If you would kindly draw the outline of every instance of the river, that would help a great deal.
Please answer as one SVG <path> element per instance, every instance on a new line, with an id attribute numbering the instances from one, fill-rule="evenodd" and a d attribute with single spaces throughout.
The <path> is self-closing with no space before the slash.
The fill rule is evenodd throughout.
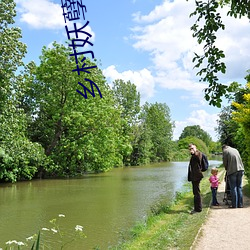
<path id="1" fill-rule="evenodd" d="M 108 249 L 108 246 L 116 245 L 122 233 L 129 229 L 138 221 L 142 221 L 146 216 L 149 211 L 151 206 L 162 199 L 167 197 L 170 203 L 176 192 L 181 190 L 183 186 L 187 181 L 187 168 L 188 162 L 169 162 L 139 167 L 117 168 L 109 172 L 95 175 L 87 175 L 82 178 L 76 179 L 67 179 L 37 180 L 21 182 L 14 184 L 1 184 L 0 189 L 0 248 L 5 248 L 5 241 L 14 240 L 25 242 L 26 238 L 36 233 L 43 228 L 52 228 L 53 226 L 49 221 L 55 217 L 60 226 L 61 232 L 65 233 L 64 239 L 67 240 L 74 234 L 76 225 L 83 225 L 83 231 L 87 237 L 83 240 L 76 240 L 63 249 L 85 250 L 92 249 L 97 246 L 101 249 Z M 50 241 L 59 241 L 59 234 L 51 231 L 42 231 L 42 240 L 46 239 L 47 245 L 51 244 Z M 209 164 L 217 166 L 222 162 L 214 160 Z M 56 249 L 55 246 L 50 249 Z"/>

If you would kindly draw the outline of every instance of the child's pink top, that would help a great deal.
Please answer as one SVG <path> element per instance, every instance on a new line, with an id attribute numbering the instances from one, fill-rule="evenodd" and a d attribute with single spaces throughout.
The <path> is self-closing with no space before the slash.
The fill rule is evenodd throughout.
<path id="1" fill-rule="evenodd" d="M 210 183 L 211 183 L 211 187 L 218 187 L 219 181 L 218 177 L 215 175 L 211 175 L 209 179 Z"/>

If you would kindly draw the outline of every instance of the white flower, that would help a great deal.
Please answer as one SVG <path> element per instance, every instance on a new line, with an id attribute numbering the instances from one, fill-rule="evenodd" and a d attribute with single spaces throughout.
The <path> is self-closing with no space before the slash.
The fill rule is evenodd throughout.
<path id="1" fill-rule="evenodd" d="M 9 241 L 4 244 L 9 244 L 9 245 L 13 243 L 14 243 L 20 246 L 22 245 L 26 245 L 24 243 L 20 241 L 21 242 L 19 242 L 15 240 L 11 240 L 13 241 Z"/>
<path id="2" fill-rule="evenodd" d="M 83 226 L 79 225 L 76 225 L 75 228 L 76 231 L 83 231 Z"/>
<path id="3" fill-rule="evenodd" d="M 43 231 L 50 231 L 50 229 L 46 228 L 42 228 Z"/>
<path id="4" fill-rule="evenodd" d="M 35 237 L 33 236 L 29 236 L 31 237 L 27 237 L 26 240 L 27 241 L 31 240 Z"/>
<path id="5" fill-rule="evenodd" d="M 61 217 L 65 217 L 65 215 L 64 214 L 60 214 L 57 216 Z"/>
<path id="6" fill-rule="evenodd" d="M 9 245 L 13 243 L 17 244 L 17 241 L 15 240 L 10 241 L 6 242 L 6 244 L 10 244 Z"/>
<path id="7" fill-rule="evenodd" d="M 51 228 L 51 232 L 52 230 L 55 234 L 56 233 L 59 231 L 53 228 Z"/>
<path id="8" fill-rule="evenodd" d="M 17 242 L 17 245 L 21 246 L 26 244 L 24 244 L 24 243 L 20 241 L 21 242 Z"/>

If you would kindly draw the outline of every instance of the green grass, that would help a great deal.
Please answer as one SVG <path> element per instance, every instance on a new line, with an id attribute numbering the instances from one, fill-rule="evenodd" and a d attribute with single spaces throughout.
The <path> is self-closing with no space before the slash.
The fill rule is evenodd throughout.
<path id="1" fill-rule="evenodd" d="M 190 182 L 185 188 L 185 191 L 181 193 L 177 193 L 175 199 L 171 205 L 164 205 L 164 202 L 151 209 L 151 213 L 145 222 L 138 223 L 131 231 L 129 235 L 118 246 L 109 249 L 124 250 L 148 250 L 155 249 L 153 250 L 176 249 L 190 249 L 197 235 L 200 228 L 206 219 L 211 200 L 210 184 L 207 177 L 201 181 L 201 187 L 203 208 L 203 212 L 192 215 L 189 214 L 193 207 L 193 195 L 191 191 L 191 186 Z"/>

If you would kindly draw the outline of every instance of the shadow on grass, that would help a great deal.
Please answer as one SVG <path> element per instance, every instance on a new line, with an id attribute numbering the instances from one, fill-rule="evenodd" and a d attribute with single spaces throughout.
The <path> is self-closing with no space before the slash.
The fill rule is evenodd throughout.
<path id="1" fill-rule="evenodd" d="M 177 192 L 175 201 L 171 204 L 170 205 L 166 205 L 163 203 L 156 204 L 156 205 L 151 207 L 151 210 L 149 216 L 155 216 L 163 213 L 168 214 L 175 214 L 188 213 L 188 215 L 192 209 L 193 211 L 193 206 L 194 198 L 192 194 L 191 193 L 187 193 L 181 194 L 183 193 L 178 193 Z M 212 193 L 209 192 L 202 194 L 202 202 L 203 210 L 207 210 L 210 206 L 211 200 L 211 194 Z"/>

